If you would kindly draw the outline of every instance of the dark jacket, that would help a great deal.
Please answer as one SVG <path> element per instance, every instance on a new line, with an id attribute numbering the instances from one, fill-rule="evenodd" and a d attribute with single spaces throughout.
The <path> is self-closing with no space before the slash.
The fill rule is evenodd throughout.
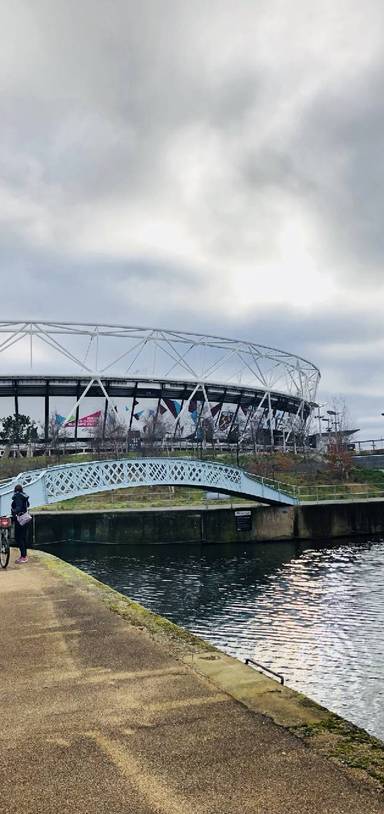
<path id="1" fill-rule="evenodd" d="M 27 510 L 29 506 L 29 499 L 27 495 L 23 492 L 15 492 L 13 496 L 11 507 L 11 513 L 14 520 L 18 514 L 24 514 Z"/>

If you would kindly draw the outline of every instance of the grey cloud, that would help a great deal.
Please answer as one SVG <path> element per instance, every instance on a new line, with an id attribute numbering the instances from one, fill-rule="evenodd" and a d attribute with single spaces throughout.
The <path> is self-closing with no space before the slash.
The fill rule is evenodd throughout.
<path id="1" fill-rule="evenodd" d="M 175 289 L 184 292 L 187 301 L 201 285 L 200 273 L 195 270 L 152 259 L 134 258 L 119 261 L 94 257 L 83 258 L 48 253 L 26 245 L 22 246 L 10 235 L 5 236 L 0 234 L 1 276 L 3 280 L 3 304 L 6 304 L 7 318 L 70 319 L 84 320 L 86 311 L 88 320 L 137 323 L 138 314 L 144 323 L 151 323 L 147 312 L 155 312 L 163 307 L 166 312 L 170 292 Z M 162 294 L 158 302 L 154 301 L 153 292 L 155 286 Z M 138 308 L 136 295 L 139 284 L 142 295 L 142 301 Z"/>
<path id="2" fill-rule="evenodd" d="M 290 124 L 259 144 L 258 137 L 265 119 L 289 105 L 289 78 L 279 73 L 279 53 L 274 54 L 269 69 L 259 61 L 255 45 L 260 16 L 282 14 L 281 4 L 263 2 L 234 6 L 233 2 L 152 0 L 142 2 L 87 0 L 37 0 L 32 4 L 15 0 L 3 13 L 3 30 L 14 51 L 2 72 L 0 158 L 2 186 L 20 203 L 20 213 L 7 209 L 0 233 L 1 273 L 5 317 L 29 316 L 50 319 L 91 319 L 159 325 L 242 337 L 295 352 L 323 367 L 323 382 L 342 380 L 354 385 L 354 401 L 368 410 L 369 390 L 380 377 L 380 358 L 368 344 L 384 335 L 378 298 L 369 311 L 345 309 L 342 299 L 332 306 L 296 309 L 293 298 L 284 308 L 246 307 L 238 318 L 220 312 L 214 297 L 204 299 L 214 276 L 220 286 L 220 260 L 176 261 L 170 245 L 171 262 L 150 247 L 142 257 L 130 252 L 117 261 L 108 251 L 93 257 L 74 251 L 68 230 L 65 253 L 53 249 L 55 229 L 64 231 L 75 210 L 90 211 L 122 202 L 145 213 L 155 206 L 160 214 L 166 206 L 176 219 L 181 208 L 191 230 L 211 256 L 231 258 L 234 276 L 244 257 L 253 261 L 258 275 L 265 255 L 273 251 L 276 232 L 276 203 L 299 203 L 315 222 L 320 245 L 318 267 L 357 291 L 382 285 L 384 183 L 382 154 L 384 111 L 381 91 L 384 61 L 373 63 L 349 83 L 336 82 L 314 92 Z M 179 136 L 199 127 L 204 156 L 204 139 L 217 136 L 218 175 L 203 184 L 196 206 L 182 200 L 167 160 Z M 54 218 L 53 237 L 47 244 L 30 231 L 27 207 L 42 207 L 37 219 Z M 339 361 L 330 350 L 331 342 L 352 345 L 357 341 L 368 347 L 365 358 Z M 360 388 L 366 387 L 366 401 L 359 401 Z M 181 165 L 189 163 L 187 151 L 181 157 Z"/>
<path id="3" fill-rule="evenodd" d="M 384 128 L 384 105 L 382 91 L 384 76 L 384 59 L 351 82 L 323 90 L 314 97 L 287 148 L 287 156 L 274 156 L 270 163 L 272 170 L 283 184 L 300 195 L 317 216 L 324 240 L 324 261 L 328 261 L 335 276 L 340 276 L 345 284 L 383 284 L 384 236 L 382 218 L 384 203 L 384 173 L 383 150 Z"/>
<path id="4" fill-rule="evenodd" d="M 54 5 L 40 1 L 35 4 L 33 15 L 25 18 L 23 27 L 16 18 L 9 34 L 15 36 L 20 55 L 30 39 L 36 46 L 28 45 L 21 61 L 21 76 L 18 84 L 5 82 L 2 97 L 2 139 L 8 153 L 19 153 L 14 172 L 15 184 L 25 174 L 29 161 L 37 162 L 41 169 L 41 183 L 65 202 L 79 198 L 133 196 L 138 192 L 155 194 L 156 186 L 171 182 L 164 175 L 164 151 L 175 133 L 195 123 L 206 123 L 224 134 L 226 128 L 238 128 L 243 117 L 254 108 L 261 79 L 255 70 L 234 67 L 225 78 L 218 73 L 202 73 L 203 68 L 195 62 L 193 33 L 189 28 L 188 4 L 165 2 L 160 6 L 147 0 L 143 4 L 116 2 L 108 5 L 94 0 L 82 3 L 80 15 L 78 4 L 57 1 Z M 33 23 L 32 36 L 28 37 L 28 26 Z M 208 22 L 214 31 L 213 16 Z"/>

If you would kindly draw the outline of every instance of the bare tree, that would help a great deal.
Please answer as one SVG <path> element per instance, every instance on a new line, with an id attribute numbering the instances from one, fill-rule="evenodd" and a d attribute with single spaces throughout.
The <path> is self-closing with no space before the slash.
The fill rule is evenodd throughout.
<path id="1" fill-rule="evenodd" d="M 215 442 L 215 421 L 210 414 L 202 419 L 201 425 L 203 438 L 203 442 L 204 446 L 207 444 L 211 445 L 213 456 L 214 458 L 216 453 Z"/>
<path id="2" fill-rule="evenodd" d="M 143 431 L 146 446 L 149 451 L 153 451 L 155 447 L 156 442 L 162 442 L 167 433 L 167 426 L 166 422 L 160 414 L 150 415 L 144 426 Z"/>
<path id="3" fill-rule="evenodd" d="M 299 451 L 305 453 L 309 427 L 307 418 L 305 415 L 303 410 L 301 410 L 295 414 L 288 414 L 285 419 L 285 427 L 287 444 L 292 447 L 295 454 Z"/>
<path id="4" fill-rule="evenodd" d="M 255 411 L 252 415 L 250 419 L 247 434 L 250 438 L 252 443 L 254 453 L 256 454 L 257 450 L 257 446 L 264 443 L 264 432 L 263 428 L 264 414 L 264 410 L 260 409 Z"/>
<path id="5" fill-rule="evenodd" d="M 127 432 L 127 424 L 120 418 L 114 409 L 107 413 L 106 417 L 100 416 L 95 424 L 91 429 L 92 444 L 96 453 L 100 454 L 107 450 L 110 451 L 112 448 L 113 454 L 117 456 L 123 452 L 125 447 Z"/>
<path id="6" fill-rule="evenodd" d="M 333 474 L 341 480 L 348 480 L 353 468 L 353 457 L 349 442 L 349 430 L 351 426 L 349 412 L 345 400 L 341 398 L 333 400 L 331 409 L 327 410 L 328 432 L 328 437 L 326 459 Z"/>
<path id="7" fill-rule="evenodd" d="M 55 412 L 50 415 L 48 426 L 48 443 L 46 448 L 49 453 L 54 452 L 58 460 L 60 453 L 60 446 L 63 445 L 65 449 L 66 442 L 69 436 L 69 432 L 67 428 L 56 412 Z"/>

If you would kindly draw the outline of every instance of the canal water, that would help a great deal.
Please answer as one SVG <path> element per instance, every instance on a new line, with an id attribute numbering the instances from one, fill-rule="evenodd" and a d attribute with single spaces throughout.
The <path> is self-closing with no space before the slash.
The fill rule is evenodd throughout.
<path id="1" fill-rule="evenodd" d="M 384 740 L 384 543 L 381 539 L 355 543 L 312 545 L 283 543 L 195 546 L 179 545 L 149 546 L 70 544 L 51 546 L 48 550 L 141 603 L 148 608 L 201 636 L 222 650 L 240 659 L 252 657 L 284 675 L 287 685 L 302 692 Z"/>

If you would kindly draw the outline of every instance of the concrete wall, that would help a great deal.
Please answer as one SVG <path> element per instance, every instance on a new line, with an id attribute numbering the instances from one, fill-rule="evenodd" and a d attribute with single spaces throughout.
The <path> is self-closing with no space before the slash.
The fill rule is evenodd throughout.
<path id="1" fill-rule="evenodd" d="M 113 543 L 164 543 L 171 542 L 198 543 L 233 542 L 245 540 L 291 539 L 293 534 L 294 518 L 294 508 L 280 508 L 261 507 L 249 509 L 251 525 L 251 531 L 238 531 L 235 510 L 217 507 L 198 510 L 178 509 L 173 510 L 119 511 L 89 512 L 80 513 L 54 512 L 34 513 L 34 532 L 36 545 L 40 545 L 62 541 L 75 541 Z"/>
<path id="2" fill-rule="evenodd" d="M 254 506 L 248 508 L 250 529 L 239 530 L 239 517 L 234 509 L 215 507 L 196 509 L 167 509 L 88 512 L 48 512 L 34 513 L 34 541 L 37 546 L 55 542 L 74 541 L 118 544 L 125 543 L 210 543 L 229 542 L 326 539 L 368 534 L 384 534 L 384 501 L 363 501 L 351 503 L 310 504 L 298 507 L 270 507 Z"/>
<path id="3" fill-rule="evenodd" d="M 359 502 L 341 502 L 337 504 L 324 504 L 301 506 L 296 511 L 295 537 L 302 540 L 319 539 L 326 539 L 342 537 L 350 537 L 355 535 L 378 534 L 384 533 L 384 501 L 363 501 Z"/>

